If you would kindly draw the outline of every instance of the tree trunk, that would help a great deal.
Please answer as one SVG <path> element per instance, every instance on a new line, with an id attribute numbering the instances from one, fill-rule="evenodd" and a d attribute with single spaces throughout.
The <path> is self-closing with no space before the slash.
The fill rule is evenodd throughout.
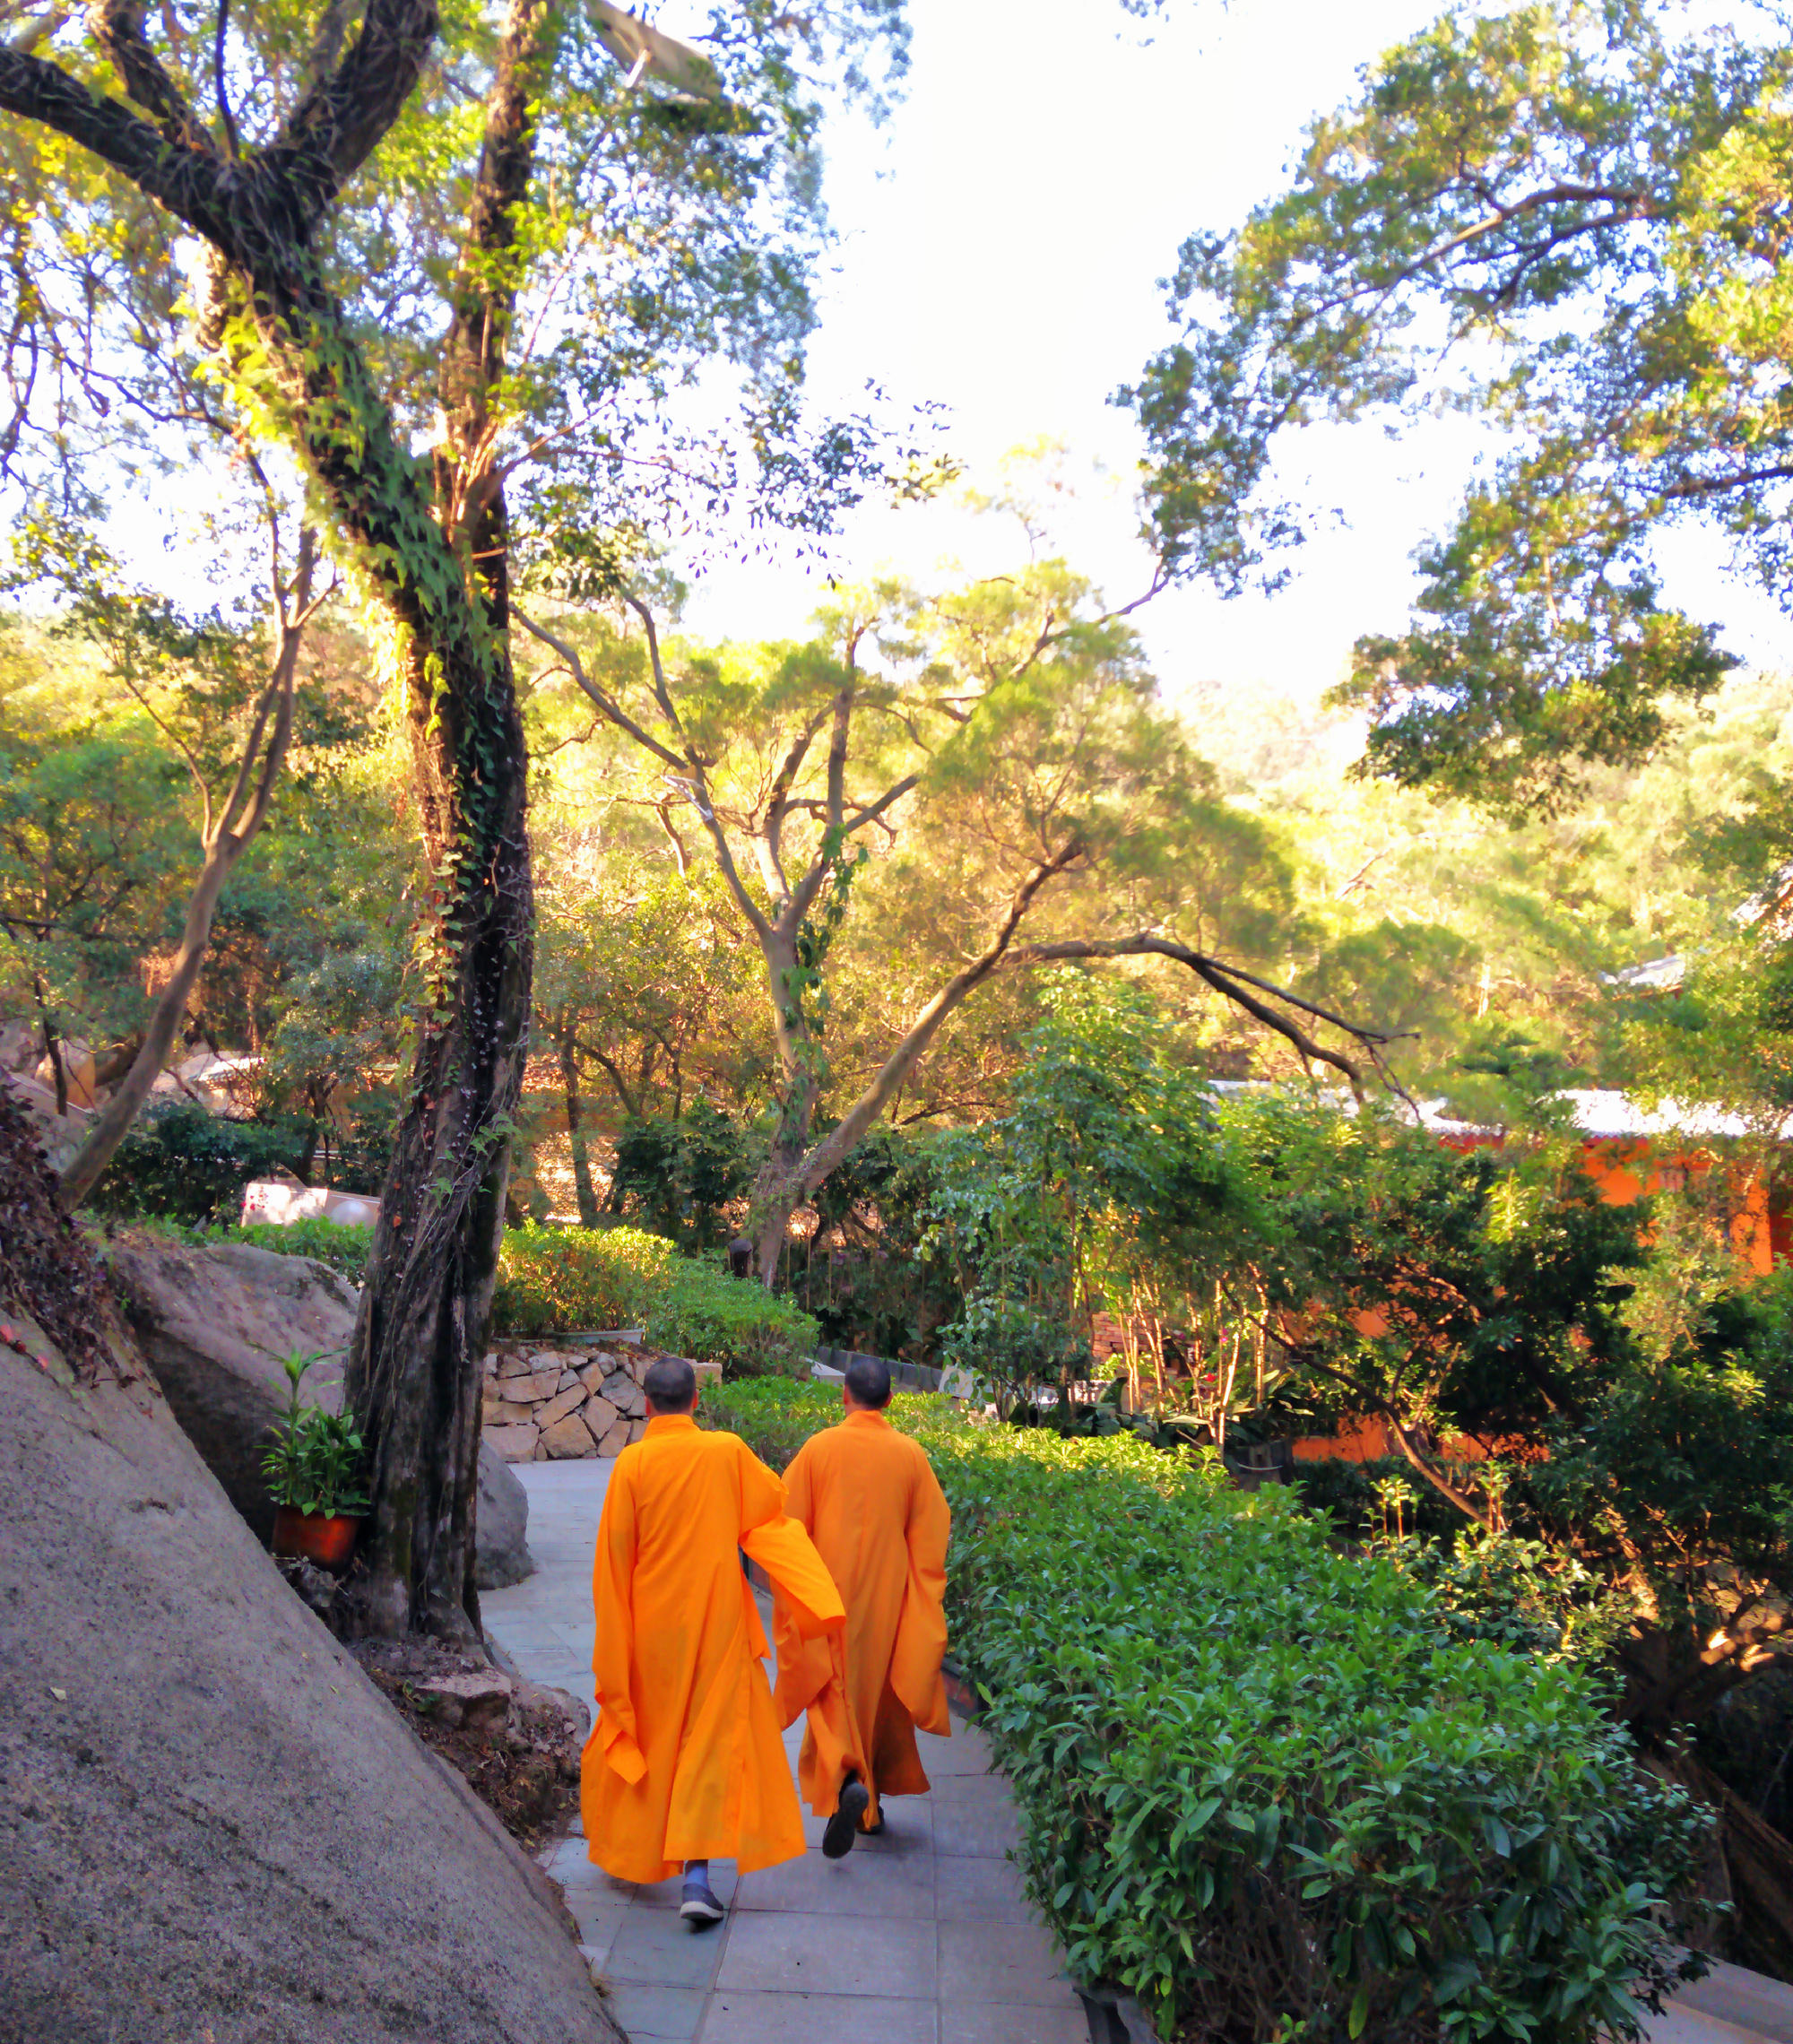
<path id="1" fill-rule="evenodd" d="M 527 1042 L 533 931 L 524 745 L 509 654 L 502 493 L 490 489 L 466 519 L 441 516 L 313 254 L 337 195 L 399 117 L 427 63 L 439 22 L 435 0 L 368 0 L 357 34 L 301 97 L 273 144 L 227 159 L 155 62 L 130 9 L 108 10 L 108 54 L 146 118 L 45 60 L 0 44 L 0 105 L 92 151 L 212 245 L 199 333 L 218 351 L 249 416 L 274 422 L 343 538 L 388 635 L 387 654 L 403 691 L 431 891 L 425 906 L 427 1003 L 344 1387 L 368 1442 L 368 1622 L 383 1632 L 414 1628 L 463 1637 L 478 1626 L 472 1567 L 480 1383 L 511 1135 Z M 481 211 L 495 163 L 515 192 L 527 177 L 540 79 L 532 60 L 550 46 L 559 16 L 516 0 L 495 76 L 493 108 L 469 268 L 487 279 L 485 313 L 457 324 L 445 346 L 458 377 L 471 333 L 491 377 L 500 375 L 512 267 L 489 260 L 509 232 L 502 204 Z"/>
<path id="2" fill-rule="evenodd" d="M 801 987 L 794 936 L 780 922 L 759 933 L 769 992 L 782 1084 L 770 1152 L 754 1189 L 749 1229 L 756 1243 L 755 1268 L 764 1288 L 773 1288 L 791 1217 L 805 1197 L 802 1171 L 819 1087 L 822 1065 L 821 1052 L 802 1008 Z"/>
<path id="3" fill-rule="evenodd" d="M 593 1230 L 598 1225 L 599 1212 L 582 1122 L 582 1110 L 572 1033 L 569 1029 L 560 1039 L 559 1051 L 576 1200 L 581 1227 Z"/>

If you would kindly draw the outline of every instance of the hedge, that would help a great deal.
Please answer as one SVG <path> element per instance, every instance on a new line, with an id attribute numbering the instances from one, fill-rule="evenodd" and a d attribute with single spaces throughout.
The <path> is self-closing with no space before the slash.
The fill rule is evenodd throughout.
<path id="1" fill-rule="evenodd" d="M 1640 2006 L 1702 1962 L 1682 1959 L 1662 1898 L 1679 1892 L 1703 1853 L 1708 1822 L 1685 1796 L 1641 1773 L 1585 1672 L 1481 1641 L 1453 1641 L 1408 1576 L 1328 1546 L 1324 1526 L 1279 1487 L 1232 1492 L 1208 1458 L 1170 1458 L 1128 1438 L 1087 1441 L 965 1420 L 933 1398 L 897 1399 L 892 1416 L 925 1442 L 955 1511 L 948 1608 L 955 1650 L 987 1698 L 985 1726 L 1021 1808 L 1027 1884 L 1081 1982 L 1116 1984 L 1145 2003 L 1165 2037 L 1207 2044 L 1328 2044 L 1364 2036 L 1387 2044 L 1499 2038 L 1568 2044 L 1640 2035 Z M 837 1397 L 818 1388 L 749 1385 L 706 1391 L 706 1413 L 778 1456 L 838 1414 Z"/>
<path id="2" fill-rule="evenodd" d="M 730 1378 L 803 1370 L 817 1341 L 817 1323 L 810 1316 L 750 1281 L 734 1279 L 718 1262 L 680 1257 L 667 1239 L 632 1229 L 587 1230 L 529 1226 L 504 1232 L 493 1307 L 494 1335 L 533 1336 L 608 1327 L 643 1326 L 650 1344 L 699 1360 L 719 1362 Z"/>
<path id="3" fill-rule="evenodd" d="M 241 1242 L 280 1253 L 307 1256 L 325 1262 L 356 1286 L 362 1284 L 372 1247 L 374 1233 L 372 1226 L 338 1224 L 318 1216 L 284 1223 L 265 1222 L 240 1225 L 211 1232 L 205 1239 L 213 1242 Z"/>

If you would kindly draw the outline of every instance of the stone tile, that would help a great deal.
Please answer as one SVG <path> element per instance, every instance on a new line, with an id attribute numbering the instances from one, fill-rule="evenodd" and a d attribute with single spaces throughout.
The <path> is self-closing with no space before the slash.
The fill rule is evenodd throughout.
<path id="1" fill-rule="evenodd" d="M 945 2003 L 993 2002 L 1050 2007 L 1078 2006 L 1074 1989 L 1062 1973 L 1060 1957 L 1050 1936 L 1036 1925 L 942 1920 L 939 1926 L 940 1996 Z"/>
<path id="2" fill-rule="evenodd" d="M 558 1388 L 559 1371 L 546 1369 L 498 1380 L 498 1397 L 505 1401 L 518 1404 L 532 1403 L 550 1399 Z"/>
<path id="3" fill-rule="evenodd" d="M 588 1845 L 582 1831 L 569 1831 L 568 1834 L 546 1854 L 540 1862 L 550 1875 L 565 1888 L 597 1889 L 611 1879 L 590 1858 Z M 625 1890 L 619 1899 L 626 1901 L 628 1893 Z"/>
<path id="4" fill-rule="evenodd" d="M 708 1996 L 702 1990 L 619 1982 L 613 1987 L 610 2003 L 611 2010 L 632 2044 L 686 2044 L 697 2038 Z"/>
<path id="5" fill-rule="evenodd" d="M 1672 2004 L 1661 2016 L 1644 2016 L 1644 2037 L 1649 2044 L 1770 2044 L 1762 2032 L 1741 2028 L 1730 2022 Z"/>
<path id="6" fill-rule="evenodd" d="M 723 1955 L 725 1925 L 695 1932 L 673 1912 L 630 1907 L 611 1944 L 605 1970 L 613 1981 L 672 1988 L 708 1989 Z"/>
<path id="7" fill-rule="evenodd" d="M 557 1423 L 576 1411 L 585 1400 L 585 1390 L 576 1380 L 570 1387 L 564 1385 L 544 1404 L 536 1409 L 533 1416 L 537 1426 L 544 1434 Z"/>
<path id="8" fill-rule="evenodd" d="M 937 1806 L 957 1805 L 984 1808 L 1012 1806 L 1012 1790 L 1006 1778 L 999 1774 L 981 1773 L 965 1773 L 955 1775 L 944 1775 L 935 1780 L 931 1797 Z"/>
<path id="9" fill-rule="evenodd" d="M 1780 2044 L 1793 2044 L 1793 1986 L 1723 1962 L 1715 1962 L 1705 1977 L 1684 1988 L 1675 2000 L 1676 2013 L 1691 2012 L 1723 2022 Z"/>
<path id="10" fill-rule="evenodd" d="M 854 1848 L 855 1852 L 865 1851 L 878 1855 L 930 1853 L 933 1850 L 933 1807 L 931 1797 L 887 1797 L 880 1806 L 886 1830 L 877 1837 L 862 1839 Z"/>
<path id="11" fill-rule="evenodd" d="M 1089 2044 L 1089 2020 L 1080 2002 L 1061 2008 L 1009 2003 L 961 2003 L 951 2005 L 942 2020 L 952 2044 Z"/>
<path id="12" fill-rule="evenodd" d="M 606 1958 L 629 1910 L 630 1903 L 610 1893 L 568 1889 L 563 1891 L 567 1909 L 577 1923 L 580 1943 L 602 1946 Z"/>
<path id="13" fill-rule="evenodd" d="M 556 1650 L 560 1643 L 552 1628 L 554 1607 L 547 1604 L 525 1610 L 521 1608 L 499 1616 L 486 1610 L 487 1629 L 514 1655 L 520 1651 L 544 1651 Z M 482 1605 L 490 1593 L 484 1593 Z"/>
<path id="14" fill-rule="evenodd" d="M 936 1908 L 941 1922 L 1000 1924 L 1035 1922 L 1036 1918 L 1025 1897 L 1020 1870 L 1009 1860 L 986 1857 L 945 1857 L 936 1859 Z"/>
<path id="15" fill-rule="evenodd" d="M 933 1999 L 937 1993 L 936 1932 L 933 1923 L 810 1914 L 741 1912 L 733 1918 L 717 1986 L 787 1995 L 811 1993 L 853 1997 Z"/>
<path id="16" fill-rule="evenodd" d="M 844 1858 L 831 1862 L 815 1849 L 796 1859 L 743 1877 L 735 1902 L 736 1910 L 824 1913 L 931 1921 L 935 1912 L 935 1892 L 931 1855 L 878 1856 L 862 1849 L 865 1840 Z"/>
<path id="17" fill-rule="evenodd" d="M 518 1459 L 533 1452 L 538 1438 L 537 1430 L 532 1424 L 487 1425 L 482 1427 L 482 1437 L 500 1458 L 515 1465 Z"/>
<path id="18" fill-rule="evenodd" d="M 917 1746 L 923 1767 L 932 1781 L 963 1776 L 983 1776 L 991 1771 L 992 1761 L 987 1739 L 976 1728 L 955 1723 L 951 1737 L 944 1739 L 925 1734 L 917 1734 Z"/>
<path id="19" fill-rule="evenodd" d="M 934 2002 L 912 1999 L 719 1990 L 713 1999 L 699 2044 L 940 2044 L 941 2032 Z M 957 2040 L 956 2019 L 948 2019 L 948 2036 Z"/>
<path id="20" fill-rule="evenodd" d="M 934 1851 L 938 1857 L 978 1857 L 1001 1858 L 1020 1846 L 1018 1820 L 1005 1783 L 996 1777 L 981 1781 L 966 1777 L 957 1785 L 963 1789 L 989 1789 L 996 1793 L 936 1797 L 932 1814 Z"/>

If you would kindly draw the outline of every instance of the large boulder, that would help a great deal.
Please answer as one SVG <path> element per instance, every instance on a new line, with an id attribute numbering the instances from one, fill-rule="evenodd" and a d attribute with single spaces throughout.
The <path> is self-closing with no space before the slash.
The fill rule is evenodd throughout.
<path id="1" fill-rule="evenodd" d="M 331 1410 L 340 1409 L 345 1355 L 357 1315 L 357 1293 L 342 1276 L 316 1259 L 287 1255 L 240 1243 L 195 1248 L 141 1231 L 122 1232 L 108 1247 L 106 1260 L 115 1291 L 173 1413 L 240 1513 L 264 1543 L 272 1532 L 274 1508 L 260 1466 L 270 1428 L 289 1400 L 283 1359 L 294 1353 L 322 1356 L 305 1378 L 305 1396 Z M 527 1494 L 503 1459 L 482 1442 L 480 1453 L 475 1581 L 481 1589 L 508 1586 L 533 1572 L 526 1544 Z"/>
<path id="2" fill-rule="evenodd" d="M 427 1752 L 345 1652 L 288 1589 L 197 1454 L 117 1326 L 96 1344 L 91 1268 L 34 1158 L 22 1167 L 21 1117 L 0 1103 L 0 2039 L 66 2044 L 621 2044 L 548 1882 L 458 1780 Z M 20 1216 L 38 1223 L 38 1239 L 21 1247 Z M 39 1172 L 28 1200 L 16 1193 L 22 1170 Z"/>

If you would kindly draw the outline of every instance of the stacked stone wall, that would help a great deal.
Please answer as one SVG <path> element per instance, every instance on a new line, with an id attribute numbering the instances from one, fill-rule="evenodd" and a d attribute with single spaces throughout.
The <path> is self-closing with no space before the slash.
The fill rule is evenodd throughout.
<path id="1" fill-rule="evenodd" d="M 615 1456 L 645 1431 L 647 1414 L 642 1384 L 647 1368 L 664 1353 L 612 1333 L 500 1339 L 487 1355 L 482 1396 L 482 1434 L 508 1462 Z M 720 1376 L 716 1365 L 697 1364 L 698 1376 Z"/>

